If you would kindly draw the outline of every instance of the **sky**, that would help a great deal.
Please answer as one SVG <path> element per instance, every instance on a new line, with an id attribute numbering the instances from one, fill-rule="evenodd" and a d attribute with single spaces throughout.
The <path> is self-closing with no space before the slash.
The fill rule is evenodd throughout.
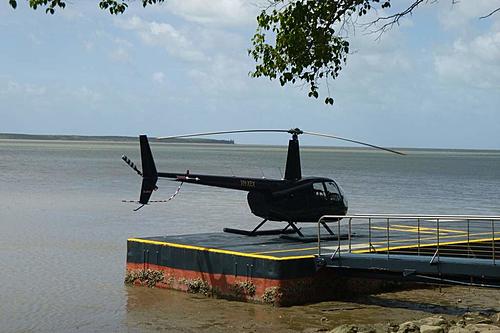
<path id="1" fill-rule="evenodd" d="M 255 18 L 262 8 L 256 0 L 168 0 L 165 4 L 143 8 L 138 1 L 132 3 L 124 15 L 114 16 L 97 8 L 97 0 L 73 1 L 54 15 L 46 15 L 44 10 L 30 11 L 25 0 L 20 0 L 17 10 L 10 9 L 7 0 L 0 0 L 0 132 L 37 134 L 138 135 L 162 136 L 206 131 L 255 128 L 294 128 L 337 135 L 391 147 L 500 149 L 500 13 L 483 20 L 478 19 L 500 5 L 500 0 L 462 0 L 453 6 L 451 0 L 442 0 L 421 6 L 380 38 L 359 27 L 349 33 L 351 49 L 347 64 L 337 80 L 330 82 L 330 91 L 335 100 L 333 107 L 307 97 L 307 89 L 299 86 L 281 87 L 278 81 L 248 76 L 255 64 L 247 54 L 256 25 Z M 239 143 L 286 144 L 288 138 L 280 134 L 225 136 Z M 302 137 L 304 145 L 345 145 L 328 139 Z M 397 2 L 402 6 L 410 1 Z"/>

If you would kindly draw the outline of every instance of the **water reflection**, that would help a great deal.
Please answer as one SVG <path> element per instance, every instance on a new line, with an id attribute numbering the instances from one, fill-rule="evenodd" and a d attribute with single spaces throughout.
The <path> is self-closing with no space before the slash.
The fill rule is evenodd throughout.
<path id="1" fill-rule="evenodd" d="M 127 287 L 127 327 L 132 330 L 149 331 L 163 330 L 181 332 L 207 332 L 211 331 L 224 332 L 262 330 L 266 331 L 279 330 L 280 332 L 295 331 L 294 323 L 289 316 L 290 309 L 279 308 L 258 304 L 251 304 L 218 299 L 214 299 L 199 295 L 194 295 L 176 291 L 153 289 L 141 287 Z"/>

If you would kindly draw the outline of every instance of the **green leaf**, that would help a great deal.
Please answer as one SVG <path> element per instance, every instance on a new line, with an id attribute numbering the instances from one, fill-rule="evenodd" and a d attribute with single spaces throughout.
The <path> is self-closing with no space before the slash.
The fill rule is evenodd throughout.
<path id="1" fill-rule="evenodd" d="M 323 0 L 299 0 L 293 1 L 269 0 L 270 4 L 269 8 L 261 12 L 257 17 L 257 29 L 251 41 L 252 47 L 248 53 L 256 63 L 251 75 L 255 77 L 265 76 L 271 80 L 279 79 L 280 85 L 293 84 L 307 84 L 311 86 L 307 96 L 318 98 L 320 94 L 319 87 L 330 80 L 334 80 L 341 72 L 350 50 L 348 41 L 336 29 L 354 14 L 365 15 L 371 10 L 389 5 L 390 0 L 345 0 L 341 1 Z M 329 96 L 324 101 L 328 104 L 333 105 L 333 98 Z"/>

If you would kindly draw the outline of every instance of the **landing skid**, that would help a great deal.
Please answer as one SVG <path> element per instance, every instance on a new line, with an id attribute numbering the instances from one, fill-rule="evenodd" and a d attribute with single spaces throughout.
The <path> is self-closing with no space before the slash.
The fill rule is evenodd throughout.
<path id="1" fill-rule="evenodd" d="M 319 241 L 317 236 L 304 236 L 299 230 L 296 235 L 281 235 L 280 238 L 288 240 L 304 242 L 303 243 L 315 242 Z M 328 241 L 330 240 L 347 239 L 347 234 L 345 235 L 340 234 L 340 237 L 333 232 L 329 226 L 325 222 L 321 222 L 321 224 L 328 233 L 328 234 L 329 235 L 321 236 L 321 240 Z M 296 228 L 294 224 L 292 223 L 291 222 L 292 227 Z"/>
<path id="2" fill-rule="evenodd" d="M 282 239 L 299 242 L 306 243 L 310 243 L 319 241 L 317 236 L 311 236 L 309 235 L 301 237 L 296 235 L 281 235 L 280 238 Z M 327 235 L 321 236 L 321 241 L 336 241 L 340 238 L 340 240 L 344 240 L 348 239 L 348 234 L 341 234 L 340 237 L 338 235 Z"/>
<path id="3" fill-rule="evenodd" d="M 224 228 L 223 232 L 242 235 L 248 236 L 271 235 L 282 235 L 284 236 L 281 238 L 297 240 L 295 239 L 301 239 L 305 240 L 312 237 L 305 237 L 301 230 L 297 227 L 295 222 L 291 222 L 287 221 L 288 225 L 282 229 L 258 230 L 269 220 L 265 219 L 257 225 L 252 231 L 248 230 L 229 228 Z M 335 237 L 335 235 L 333 232 L 325 222 L 321 222 L 321 225 L 326 229 L 330 236 L 324 237 L 325 240 Z M 286 236 L 286 235 L 296 234 L 298 236 Z"/>
<path id="4" fill-rule="evenodd" d="M 304 235 L 300 232 L 300 229 L 296 227 L 293 223 L 289 223 L 286 227 L 282 229 L 260 230 L 258 229 L 262 226 L 269 220 L 265 219 L 254 228 L 254 229 L 250 231 L 248 230 L 228 228 L 223 228 L 223 232 L 242 235 L 248 236 L 271 235 L 280 235 L 293 234 L 297 233 L 300 237 Z M 291 229 L 288 228 L 291 226 Z"/>

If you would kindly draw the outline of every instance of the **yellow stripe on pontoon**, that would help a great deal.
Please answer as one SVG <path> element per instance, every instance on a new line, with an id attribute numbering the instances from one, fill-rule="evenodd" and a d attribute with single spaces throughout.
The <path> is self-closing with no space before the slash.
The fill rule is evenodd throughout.
<path id="1" fill-rule="evenodd" d="M 141 243 L 158 245 L 179 248 L 217 253 L 232 255 L 254 258 L 258 259 L 277 260 L 290 260 L 299 259 L 314 258 L 314 255 L 293 256 L 283 257 L 279 257 L 249 253 L 219 249 L 208 248 L 204 247 L 189 245 L 158 241 L 135 238 L 129 238 L 128 241 Z"/>

